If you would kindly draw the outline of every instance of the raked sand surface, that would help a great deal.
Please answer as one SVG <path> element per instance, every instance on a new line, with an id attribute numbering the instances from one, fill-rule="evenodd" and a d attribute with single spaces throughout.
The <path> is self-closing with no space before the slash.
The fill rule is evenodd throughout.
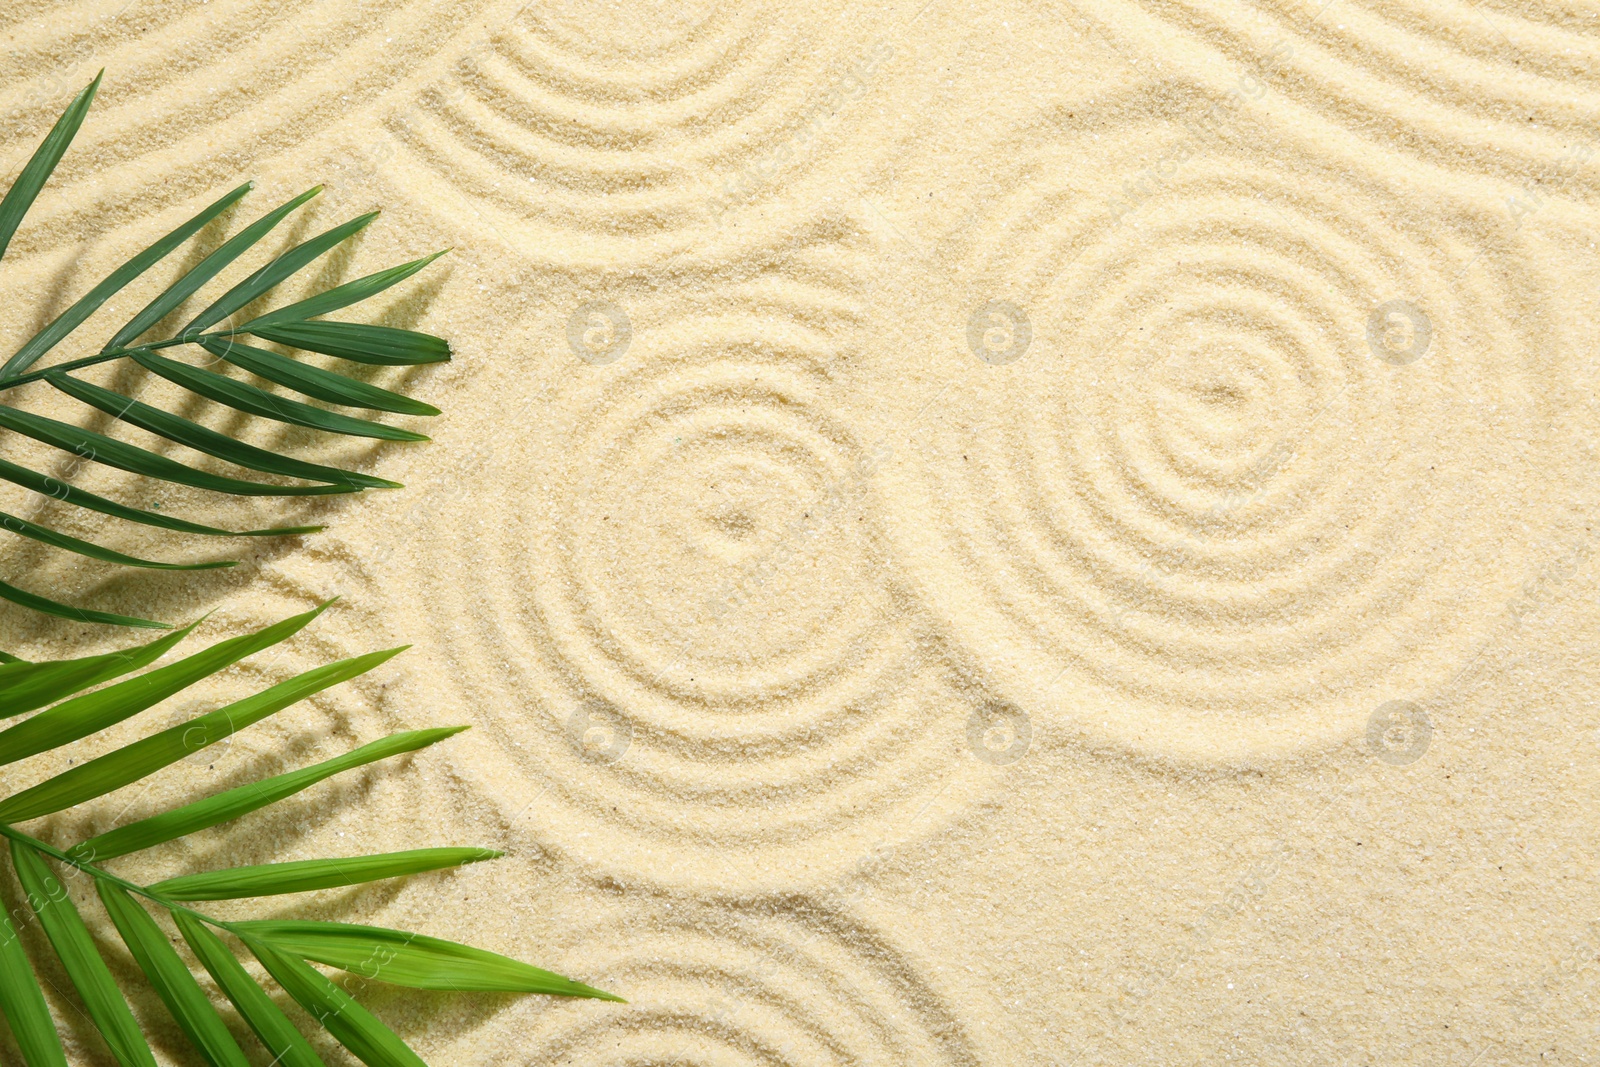
<path id="1" fill-rule="evenodd" d="M 437 995 L 372 986 L 366 999 L 434 1064 L 732 1065 L 1578 1064 L 1600 1062 L 1600 490 L 1595 393 L 1600 345 L 1600 8 L 1581 0 L 1358 0 L 807 4 L 445 2 L 441 0 L 13 0 L 0 14 L 0 168 L 9 180 L 72 92 L 105 66 L 100 101 L 7 258 L 0 339 L 11 346 L 127 256 L 241 179 L 258 179 L 242 220 L 317 181 L 328 187 L 291 239 L 381 204 L 380 222 L 311 274 L 321 287 L 448 245 L 453 254 L 378 304 L 379 320 L 448 336 L 452 365 L 379 377 L 442 407 L 430 445 L 361 447 L 294 438 L 316 458 L 358 463 L 407 487 L 324 505 L 217 502 L 94 472 L 92 484 L 200 518 L 325 519 L 326 534 L 240 548 L 250 565 L 212 576 L 132 575 L 8 542 L 0 571 L 95 606 L 204 623 L 213 640 L 341 594 L 342 603 L 289 646 L 118 732 L 119 740 L 328 659 L 410 641 L 408 654 L 83 817 L 103 822 L 339 751 L 401 726 L 473 724 L 450 743 L 119 868 L 147 879 L 189 868 L 457 843 L 504 848 L 507 859 L 394 885 L 232 906 L 238 915 L 320 915 L 473 941 L 621 993 L 629 1004 Z M 128 639 L 11 614 L 4 645 L 29 657 L 111 647 Z M 121 528 L 118 547 L 170 557 L 219 551 Z M 101 533 L 114 527 L 7 494 L 0 507 Z M 144 992 L 134 998 L 173 1063 L 195 1063 Z M 113 304 L 129 313 L 186 263 L 174 261 Z M 160 383 L 122 369 L 100 378 L 169 401 Z M 101 1062 L 81 1025 L 75 1062 Z"/>

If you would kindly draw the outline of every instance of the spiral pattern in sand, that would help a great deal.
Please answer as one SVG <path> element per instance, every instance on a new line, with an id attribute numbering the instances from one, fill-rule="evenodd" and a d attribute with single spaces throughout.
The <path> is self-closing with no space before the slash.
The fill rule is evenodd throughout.
<path id="1" fill-rule="evenodd" d="M 563 402 L 545 406 L 533 433 L 493 444 L 487 470 L 516 486 L 530 538 L 475 514 L 466 495 L 439 517 L 458 539 L 453 552 L 434 548 L 415 557 L 419 583 L 482 589 L 471 618 L 443 618 L 435 632 L 469 715 L 486 726 L 469 744 L 488 745 L 517 769 L 482 783 L 529 832 L 596 863 L 669 880 L 794 877 L 782 857 L 824 838 L 832 844 L 805 855 L 829 870 L 854 862 L 870 845 L 872 820 L 958 799 L 952 780 L 980 769 L 964 752 L 966 713 L 885 579 L 870 480 L 884 457 L 828 415 L 831 369 L 841 357 L 818 333 L 796 323 L 782 331 L 760 316 L 702 314 L 674 317 L 634 305 L 630 345 L 623 357 L 595 366 L 567 353 L 568 337 L 552 328 L 547 343 L 561 359 Z M 591 827 L 598 818 L 610 824 L 605 854 L 589 856 Z"/>
<path id="2" fill-rule="evenodd" d="M 1167 87 L 1047 116 L 989 154 L 1014 168 L 986 217 L 946 245 L 972 287 L 946 320 L 908 325 L 913 341 L 947 353 L 940 391 L 907 402 L 934 410 L 885 471 L 889 527 L 919 590 L 974 661 L 1019 706 L 1146 753 L 1206 759 L 1247 759 L 1350 736 L 1400 676 L 1436 678 L 1455 664 L 1520 570 L 1502 548 L 1512 513 L 1532 480 L 1559 476 L 1561 396 L 1532 384 L 1549 334 L 1536 274 L 1488 218 L 1407 204 L 1381 175 L 1264 127 L 1249 131 L 1250 152 L 1197 131 L 1205 100 Z M 1095 187 L 1073 171 L 1088 145 L 1126 160 L 1122 188 Z M 1442 589 L 1433 578 L 1445 557 L 1467 578 Z M 1502 442 L 1529 443 L 1510 464 Z"/>
<path id="3" fill-rule="evenodd" d="M 261 168 L 269 157 L 302 157 L 315 152 L 318 134 L 410 95 L 409 83 L 435 56 L 459 50 L 469 22 L 486 3 L 352 0 L 251 0 L 210 6 L 176 1 L 80 5 L 72 18 L 51 17 L 52 4 L 8 4 L 0 22 L 9 47 L 0 68 L 0 115 L 6 116 L 0 149 L 7 174 L 20 166 L 67 103 L 103 66 L 108 73 L 94 107 L 48 190 L 29 215 L 24 242 L 54 245 L 86 233 L 105 241 L 111 226 L 147 217 L 155 208 L 208 194 L 212 197 Z M 338 182 L 339 176 L 322 171 L 302 178 Z"/>
<path id="4" fill-rule="evenodd" d="M 1155 32 L 1169 40 L 1168 57 L 1190 76 L 1209 79 L 1214 90 L 1228 94 L 1234 108 L 1266 108 L 1289 124 L 1325 119 L 1324 135 L 1368 139 L 1368 149 L 1404 153 L 1438 168 L 1435 180 L 1498 178 L 1512 217 L 1537 209 L 1549 194 L 1578 194 L 1593 200 L 1600 187 L 1587 164 L 1599 148 L 1591 122 L 1600 104 L 1600 30 L 1591 10 L 1515 0 L 1475 3 L 1465 0 L 1318 0 L 1266 8 L 1234 0 L 1198 4 L 1187 0 L 1089 8 L 1084 14 L 1100 22 L 1130 64 Z"/>
<path id="5" fill-rule="evenodd" d="M 742 213 L 763 212 L 755 241 L 767 240 L 775 211 L 805 219 L 793 204 L 813 202 L 817 164 L 841 156 L 836 141 L 851 128 L 845 120 L 896 53 L 887 39 L 822 37 L 792 10 L 762 5 L 661 6 L 661 17 L 643 28 L 633 16 L 619 23 L 607 4 L 562 11 L 532 6 L 469 50 L 464 60 L 389 124 L 398 149 L 392 167 L 400 187 L 428 190 L 417 202 L 471 233 L 497 232 L 514 254 L 567 268 L 705 260 L 708 244 L 749 240 L 751 227 L 737 225 Z M 853 171 L 884 146 L 853 142 L 847 158 Z M 831 188 L 841 175 L 823 178 Z"/>
<path id="6" fill-rule="evenodd" d="M 649 1064 L 788 1067 L 860 1064 L 976 1065 L 982 1060 L 960 1021 L 928 983 L 922 971 L 875 931 L 852 919 L 799 902 L 724 907 L 697 903 L 666 906 L 630 899 L 627 917 L 578 927 L 572 956 L 588 979 L 629 997 L 625 1008 L 549 1000 L 539 1007 L 516 1036 L 516 1057 L 535 1063 L 579 1063 L 600 1067 Z"/>

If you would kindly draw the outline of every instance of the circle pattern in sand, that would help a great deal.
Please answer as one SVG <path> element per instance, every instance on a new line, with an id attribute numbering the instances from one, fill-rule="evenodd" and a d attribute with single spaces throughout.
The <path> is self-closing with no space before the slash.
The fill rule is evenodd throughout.
<path id="1" fill-rule="evenodd" d="M 715 238 L 744 241 L 753 230 L 735 224 L 745 212 L 792 212 L 797 185 L 815 182 L 818 161 L 841 159 L 836 139 L 852 125 L 845 121 L 897 53 L 887 39 L 859 41 L 816 32 L 804 15 L 780 5 L 660 6 L 660 17 L 619 20 L 610 4 L 558 9 L 530 5 L 469 53 L 446 77 L 428 88 L 402 122 L 392 123 L 401 185 L 428 191 L 418 202 L 479 234 L 488 223 L 522 253 L 544 262 L 592 266 L 703 258 Z M 880 140 L 853 141 L 847 157 L 852 168 L 884 150 Z M 813 215 L 798 210 L 793 221 L 802 225 Z"/>
<path id="2" fill-rule="evenodd" d="M 1154 19 L 1183 43 L 1167 50 L 1167 58 L 1218 93 L 1218 113 L 1232 116 L 1263 108 L 1332 140 L 1361 141 L 1364 156 L 1399 164 L 1406 155 L 1438 168 L 1429 181 L 1452 172 L 1476 181 L 1489 174 L 1507 183 L 1508 197 L 1496 192 L 1496 211 L 1511 220 L 1539 213 L 1556 192 L 1593 197 L 1600 186 L 1588 162 L 1594 150 L 1590 118 L 1600 106 L 1600 54 L 1590 21 L 1559 5 L 1501 2 L 1485 5 L 1463 0 L 1336 0 L 1273 8 L 1176 0 L 1155 4 L 1098 5 L 1084 15 L 1098 22 L 1126 63 L 1138 64 Z"/>
<path id="3" fill-rule="evenodd" d="M 241 180 L 241 158 L 252 171 L 280 152 L 302 161 L 313 152 L 319 134 L 365 111 L 390 110 L 389 101 L 408 97 L 407 82 L 439 54 L 458 50 L 484 3 L 474 0 L 396 0 L 377 17 L 369 4 L 320 0 L 241 0 L 228 4 L 107 4 L 42 15 L 27 4 L 7 5 L 0 22 L 16 72 L 0 71 L 0 137 L 17 157 L 0 167 L 10 174 L 71 99 L 102 67 L 108 72 L 89 117 L 51 183 L 51 193 L 32 208 L 25 231 L 108 237 L 109 224 L 142 224 L 155 205 L 214 196 Z M 352 168 L 369 170 L 380 163 L 364 141 L 340 151 L 335 165 L 304 180 L 347 181 Z"/>
<path id="4" fill-rule="evenodd" d="M 1009 163 L 983 221 L 945 244 L 978 297 L 1011 302 L 1032 320 L 1027 357 L 998 367 L 971 360 L 968 320 L 908 318 L 920 344 L 950 353 L 935 395 L 911 397 L 884 422 L 905 425 L 912 404 L 932 409 L 886 471 L 886 520 L 900 561 L 950 634 L 1005 697 L 1040 721 L 1064 721 L 1148 753 L 1199 758 L 1247 758 L 1352 736 L 1398 676 L 1442 678 L 1492 611 L 1508 564 L 1496 542 L 1510 509 L 1488 501 L 1524 495 L 1526 482 L 1485 450 L 1511 437 L 1546 440 L 1561 417 L 1534 385 L 1544 311 L 1532 279 L 1508 277 L 1468 238 L 1495 240 L 1492 220 L 1402 203 L 1384 179 L 1265 128 L 1250 130 L 1248 151 L 1203 131 L 1204 100 L 1145 94 L 1043 118 L 985 156 Z M 1124 161 L 1122 189 L 1077 185 L 1070 162 L 1088 142 Z M 1446 557 L 1465 579 L 1443 588 L 1434 578 Z"/>
<path id="5" fill-rule="evenodd" d="M 824 869 L 844 868 L 873 844 L 871 827 L 892 811 L 960 802 L 951 780 L 978 772 L 963 748 L 966 708 L 887 575 L 872 478 L 888 453 L 863 443 L 828 414 L 832 353 L 754 318 L 677 317 L 631 307 L 635 334 L 626 360 L 595 368 L 563 355 L 566 395 L 536 432 L 495 442 L 489 466 L 521 503 L 521 522 L 492 523 L 461 498 L 441 523 L 462 539 L 456 551 L 419 554 L 415 579 L 453 605 L 453 587 L 478 589 L 467 616 L 437 618 L 439 646 L 455 659 L 452 682 L 483 731 L 473 735 L 518 769 L 485 776 L 483 784 L 528 831 L 598 863 L 672 880 L 728 866 L 727 879 L 793 877 L 783 858 L 801 850 Z M 589 856 L 595 821 L 608 825 L 606 853 Z"/>
<path id="6" fill-rule="evenodd" d="M 872 931 L 853 921 L 806 905 L 717 907 L 700 904 L 650 908 L 635 900 L 626 921 L 586 930 L 578 953 L 585 979 L 628 996 L 626 1009 L 580 1002 L 546 1001 L 517 1036 L 516 1056 L 534 1063 L 579 1063 L 600 1067 L 646 1064 L 815 1066 L 857 1064 L 974 1065 L 981 1061 L 964 1028 L 916 967 Z"/>

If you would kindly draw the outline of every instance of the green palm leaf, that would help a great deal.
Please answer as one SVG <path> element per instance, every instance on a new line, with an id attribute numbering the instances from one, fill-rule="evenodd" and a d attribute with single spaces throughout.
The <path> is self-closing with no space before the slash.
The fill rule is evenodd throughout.
<path id="1" fill-rule="evenodd" d="M 372 211 L 331 229 L 285 252 L 229 290 L 192 320 L 182 331 L 183 336 L 194 335 L 218 323 L 260 297 L 334 247 L 363 229 L 378 216 L 379 212 Z"/>
<path id="2" fill-rule="evenodd" d="M 248 1061 L 195 979 L 162 932 L 146 911 L 129 896 L 128 891 L 111 881 L 97 880 L 96 888 L 105 907 L 124 942 L 181 1029 L 212 1067 L 249 1067 Z"/>
<path id="3" fill-rule="evenodd" d="M 449 250 L 442 250 L 428 256 L 357 279 L 254 319 L 239 328 L 240 332 L 253 332 L 257 328 L 278 323 L 291 323 L 314 318 L 343 308 L 370 298 L 415 274 Z"/>
<path id="4" fill-rule="evenodd" d="M 141 618 L 70 606 L 4 583 L 0 581 L 0 598 L 41 613 L 80 622 L 87 622 L 150 629 L 168 629 L 168 624 Z"/>
<path id="5" fill-rule="evenodd" d="M 280 353 L 248 349 L 233 339 L 247 333 L 293 348 L 371 364 L 408 365 L 448 360 L 448 344 L 426 333 L 363 323 L 312 321 L 313 317 L 360 304 L 413 276 L 442 252 L 367 275 L 264 312 L 237 329 L 226 323 L 372 223 L 378 212 L 367 212 L 283 251 L 232 284 L 171 337 L 145 337 L 265 240 L 277 226 L 319 194 L 315 186 L 254 220 L 160 290 L 93 354 L 50 364 L 47 357 L 73 340 L 95 312 L 241 200 L 252 188 L 247 182 L 219 197 L 116 268 L 0 364 L 0 430 L 20 434 L 89 461 L 151 479 L 229 495 L 294 498 L 398 487 L 388 479 L 320 464 L 271 448 L 250 445 L 197 421 L 109 389 L 74 372 L 116 361 L 135 362 L 201 399 L 258 418 L 304 426 L 325 434 L 403 441 L 428 440 L 414 430 L 329 411 L 231 376 L 173 358 L 186 350 L 210 360 L 220 347 L 228 365 L 320 401 L 414 416 L 437 415 L 436 407 Z M 81 426 L 16 406 L 27 387 L 43 382 L 97 412 L 236 468 L 296 481 L 268 482 L 213 471 Z M 80 127 L 99 84 L 99 78 L 76 97 L 0 202 L 1 254 Z M 189 534 L 225 535 L 228 531 L 129 507 L 13 462 L 0 461 L 0 478 L 37 493 L 126 520 Z M 172 570 L 186 565 L 159 564 L 61 534 L 30 517 L 9 517 L 0 530 L 110 564 Z M 96 624 L 155 627 L 155 621 L 69 605 L 41 592 L 27 590 L 0 573 L 0 600 L 31 611 Z M 291 524 L 245 532 L 251 536 L 317 532 L 317 525 Z"/>
<path id="6" fill-rule="evenodd" d="M 300 486 L 289 486 L 256 482 L 211 474 L 176 462 L 165 457 L 95 432 L 32 413 L 0 406 L 0 427 L 12 430 L 81 457 L 138 474 L 174 483 L 242 496 L 276 496 L 321 495 L 354 491 L 357 487 L 347 484 Z"/>
<path id="7" fill-rule="evenodd" d="M 47 866 L 39 851 L 14 837 L 10 843 L 13 865 L 26 897 L 73 984 L 84 1001 L 87 1011 L 118 1062 L 126 1067 L 155 1067 L 155 1061 L 121 992 L 112 977 L 67 890 Z"/>
<path id="8" fill-rule="evenodd" d="M 438 870 L 502 857 L 502 852 L 477 848 L 433 848 L 365 856 L 311 860 L 258 865 L 186 875 L 156 883 L 153 888 L 172 900 L 204 901 L 285 894 L 349 886 L 389 878 Z"/>
<path id="9" fill-rule="evenodd" d="M 183 418 L 64 374 L 53 374 L 47 380 L 58 389 L 119 419 L 180 444 L 256 471 L 352 487 L 369 488 L 399 488 L 400 484 L 389 480 L 302 461 L 244 443 Z"/>
<path id="10" fill-rule="evenodd" d="M 391 1030 L 357 1003 L 353 997 L 295 955 L 279 951 L 263 941 L 246 939 L 245 943 L 278 984 L 353 1054 L 371 1067 L 425 1067 L 423 1061 Z"/>
<path id="11" fill-rule="evenodd" d="M 198 622 L 139 648 L 73 660 L 30 664 L 19 660 L 0 666 L 0 713 L 12 717 L 33 710 L 148 665 L 163 655 L 192 632 Z"/>
<path id="12" fill-rule="evenodd" d="M 203 368 L 194 367 L 148 352 L 135 354 L 133 358 L 143 367 L 199 395 L 243 412 L 285 423 L 347 435 L 402 441 L 426 441 L 427 437 L 419 433 L 324 410 Z M 231 339 L 209 338 L 201 343 L 205 350 L 244 367 L 242 357 L 247 350 L 258 357 L 271 357 L 299 367 L 302 372 L 314 371 L 347 382 L 351 388 L 364 384 L 307 366 L 266 351 L 250 349 Z"/>
<path id="13" fill-rule="evenodd" d="M 382 326 L 320 320 L 256 325 L 238 330 L 268 340 L 361 363 L 376 365 L 416 365 L 447 361 L 450 357 L 449 347 L 440 339 L 421 332 Z"/>
<path id="14" fill-rule="evenodd" d="M 137 781 L 318 692 L 365 673 L 403 651 L 404 647 L 353 658 L 310 671 L 258 694 L 193 719 L 72 768 L 0 802 L 0 822 L 21 822 L 77 805 Z"/>
<path id="15" fill-rule="evenodd" d="M 231 953 L 224 942 L 190 913 L 177 909 L 171 914 L 183 937 L 222 990 L 273 1057 L 274 1061 L 288 1067 L 324 1067 L 323 1063 L 302 1035 Z"/>
<path id="16" fill-rule="evenodd" d="M 173 664 L 94 692 L 77 696 L 0 732 L 0 765 L 6 765 L 103 730 L 157 704 L 202 679 L 254 653 L 277 644 L 301 629 L 329 606 L 325 605 L 249 635 L 229 639 Z"/>
<path id="17" fill-rule="evenodd" d="M 30 1067 L 66 1067 L 65 1054 L 39 984 L 30 966 L 18 935 L 8 916 L 0 910 L 0 1009 L 21 1049 L 24 1061 Z"/>
<path id="18" fill-rule="evenodd" d="M 312 766 L 239 787 L 99 835 L 73 847 L 72 854 L 86 858 L 107 859 L 142 850 L 231 821 L 297 793 L 339 773 L 433 745 L 467 728 L 463 726 L 400 732 L 358 748 L 339 757 Z"/>
<path id="19" fill-rule="evenodd" d="M 165 290 L 118 332 L 105 346 L 106 350 L 121 348 L 136 339 L 179 306 L 219 272 L 260 240 L 294 210 L 321 192 L 322 186 L 316 186 L 263 216 L 222 245 Z"/>
<path id="20" fill-rule="evenodd" d="M 159 920 L 164 913 L 271 1058 L 285 1067 L 324 1067 L 312 1047 L 221 935 L 231 934 L 330 1035 L 371 1067 L 419 1067 L 422 1062 L 399 1037 L 311 963 L 419 989 L 521 992 L 616 1000 L 610 993 L 500 955 L 424 935 L 344 923 L 216 919 L 192 908 L 194 902 L 312 892 L 441 870 L 500 857 L 490 849 L 451 847 L 192 871 L 140 886 L 105 868 L 105 862 L 243 817 L 343 773 L 442 742 L 465 726 L 404 731 L 364 744 L 340 756 L 179 803 L 169 810 L 109 827 L 67 849 L 18 828 L 30 820 L 79 808 L 120 789 L 175 770 L 180 761 L 315 694 L 368 673 L 405 649 L 396 647 L 322 665 L 86 760 L 74 755 L 60 771 L 0 799 L 0 826 L 27 908 L 0 915 L 0 1009 L 28 1067 L 65 1067 L 66 1057 L 40 979 L 17 926 L 32 915 L 114 1059 L 125 1067 L 155 1067 L 154 1055 L 72 895 L 94 894 L 143 976 L 201 1058 L 214 1067 L 243 1067 L 256 1059 L 240 1046 Z M 263 313 L 235 328 L 225 324 L 373 221 L 368 213 L 293 246 L 227 289 L 173 337 L 143 340 L 320 191 L 314 187 L 258 218 L 159 291 L 93 355 L 48 363 L 92 314 L 247 194 L 247 184 L 220 197 L 132 258 L 71 305 L 0 366 L 0 427 L 88 460 L 157 480 L 239 496 L 310 496 L 394 487 L 397 483 L 245 443 L 200 422 L 90 381 L 78 372 L 126 359 L 199 399 L 247 415 L 343 436 L 408 441 L 427 440 L 413 430 L 327 410 L 175 356 L 186 350 L 317 401 L 370 411 L 433 416 L 438 409 L 362 380 L 238 341 L 244 334 L 299 350 L 374 365 L 417 365 L 450 358 L 445 341 L 417 331 L 317 318 L 362 302 L 407 280 L 438 257 L 428 256 L 356 279 Z M 51 662 L 27 662 L 0 651 L 1 767 L 90 739 L 293 637 L 330 606 L 324 605 L 155 667 L 199 622 L 135 648 Z M 0 459 L 0 478 L 53 501 L 174 533 L 213 536 L 266 536 L 316 532 L 320 526 L 286 525 L 234 532 L 122 504 L 16 462 Z M 311 484 L 279 484 L 221 474 L 74 424 L 17 407 L 13 392 L 42 382 L 90 410 L 243 470 Z M 99 77 L 76 97 L 0 202 L 0 255 L 83 121 Z M 229 566 L 231 561 L 162 564 L 59 532 L 34 519 L 0 513 L 0 531 L 106 564 L 191 571 Z M 64 604 L 0 580 L 0 601 L 81 622 L 163 628 L 164 623 Z"/>
<path id="21" fill-rule="evenodd" d="M 0 512 L 0 528 L 52 546 L 61 548 L 87 557 L 139 568 L 173 570 L 199 570 L 228 568 L 236 565 L 236 561 L 217 561 L 185 564 L 150 561 L 119 552 L 58 532 L 21 518 Z"/>
<path id="22" fill-rule="evenodd" d="M 35 473 L 0 459 L 0 477 L 41 494 L 94 511 L 146 525 L 187 533 L 215 536 L 236 536 L 251 537 L 320 533 L 322 526 L 283 527 L 242 531 L 229 531 L 193 523 L 173 517 L 127 507 L 45 476 Z"/>
<path id="23" fill-rule="evenodd" d="M 438 408 L 393 392 L 261 349 L 228 338 L 203 341 L 202 346 L 213 355 L 260 377 L 295 390 L 305 395 L 339 405 L 398 413 L 428 416 L 440 414 Z M 425 440 L 419 434 L 402 439 Z M 222 402 L 228 402 L 220 397 L 212 396 Z M 368 436 L 381 436 L 369 431 Z M 283 418 L 271 413 L 268 417 Z M 317 425 L 301 421 L 302 425 Z M 282 421 L 300 421 L 286 418 Z"/>
<path id="24" fill-rule="evenodd" d="M 260 940 L 279 950 L 350 971 L 362 977 L 415 988 L 472 991 L 528 992 L 616 1000 L 615 996 L 497 954 L 448 941 L 384 928 L 329 922 L 269 920 L 233 923 L 233 930 L 248 941 Z"/>
<path id="25" fill-rule="evenodd" d="M 0 259 L 4 254 L 11 239 L 26 213 L 64 153 L 82 123 L 103 76 L 103 69 L 89 85 L 75 97 L 46 137 L 0 203 Z"/>
<path id="26" fill-rule="evenodd" d="M 0 380 L 19 376 L 70 334 L 106 301 L 187 240 L 223 211 L 250 191 L 251 184 L 247 183 L 230 192 L 135 256 L 97 285 L 32 338 L 0 369 Z"/>
<path id="27" fill-rule="evenodd" d="M 11 840 L 12 861 L 29 903 L 120 1064 L 153 1063 L 124 1000 L 51 861 L 90 879 L 125 944 L 181 1029 L 210 1064 L 237 1067 L 242 1054 L 146 907 L 163 909 L 272 1056 L 301 1067 L 319 1067 L 315 1053 L 208 926 L 238 936 L 279 984 L 345 1046 L 369 1064 L 414 1065 L 421 1062 L 393 1033 L 305 961 L 314 961 L 394 984 L 432 990 L 521 992 L 612 1000 L 621 999 L 583 983 L 490 952 L 428 936 L 354 924 L 215 920 L 191 909 L 190 902 L 319 891 L 499 858 L 493 849 L 453 847 L 258 865 L 182 874 L 144 887 L 125 881 L 104 868 L 105 862 L 243 817 L 341 773 L 440 743 L 465 727 L 447 727 L 399 732 L 320 763 L 261 779 L 112 828 L 65 850 L 18 830 L 18 823 L 78 806 L 173 767 L 183 758 L 329 687 L 366 674 L 404 650 L 398 647 L 327 664 L 76 765 L 0 801 L 0 835 Z M 11 663 L 0 666 L 0 690 L 46 706 L 0 734 L 0 759 L 14 762 L 104 730 L 241 660 L 287 640 L 328 608 L 324 605 L 251 634 L 234 637 L 167 665 L 115 681 L 118 676 L 151 664 L 188 630 L 124 653 L 51 664 Z M 37 1026 L 43 1002 L 14 932 L 0 926 L 0 976 L 7 980 L 0 1002 L 32 1064 L 58 1064 Z M 39 700 L 44 685 L 58 687 Z"/>

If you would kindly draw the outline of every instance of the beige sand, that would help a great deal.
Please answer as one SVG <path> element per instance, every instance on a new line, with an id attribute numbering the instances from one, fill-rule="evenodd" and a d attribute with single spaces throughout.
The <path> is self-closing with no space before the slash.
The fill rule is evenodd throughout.
<path id="1" fill-rule="evenodd" d="M 254 551 L 241 573 L 202 579 L 122 575 L 8 544 L 4 562 L 103 606 L 195 617 L 220 636 L 340 593 L 346 602 L 290 647 L 163 716 L 332 657 L 410 640 L 406 657 L 130 797 L 130 813 L 408 726 L 469 722 L 477 728 L 441 749 L 125 868 L 139 878 L 188 867 L 463 842 L 506 848 L 507 860 L 404 884 L 236 910 L 353 918 L 482 943 L 623 993 L 631 1005 L 441 997 L 375 988 L 369 1001 L 435 1064 L 1577 1064 L 1600 1056 L 1600 943 L 1594 415 L 1600 15 L 1588 4 L 1503 0 L 1042 4 L 758 5 L 98 0 L 8 7 L 0 84 L 7 175 L 76 87 L 105 64 L 103 99 L 7 263 L 6 344 L 204 199 L 253 175 L 255 210 L 318 180 L 317 225 L 381 204 L 386 215 L 320 284 L 449 244 L 456 253 L 382 312 L 451 337 L 458 360 L 410 385 L 446 410 L 428 447 L 316 449 L 408 482 L 407 490 L 312 509 L 252 505 L 260 516 L 325 515 L 330 533 Z M 11 614 L 7 642 L 41 656 L 85 638 Z M 226 505 L 143 486 L 140 500 L 222 516 Z M 123 371 L 118 382 L 160 400 L 160 386 Z M 121 529 L 130 551 L 176 551 Z M 79 533 L 99 524 L 47 509 Z"/>

